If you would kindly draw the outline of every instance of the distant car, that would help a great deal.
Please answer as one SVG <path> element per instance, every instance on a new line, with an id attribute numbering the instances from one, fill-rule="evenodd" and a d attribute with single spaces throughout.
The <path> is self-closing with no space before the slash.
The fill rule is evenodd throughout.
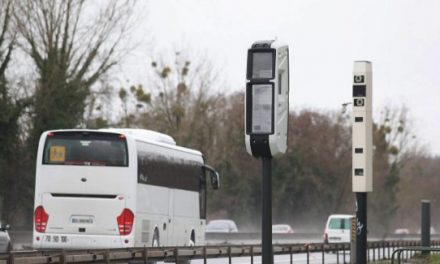
<path id="1" fill-rule="evenodd" d="M 12 244 L 9 236 L 8 231 L 10 227 L 9 225 L 2 225 L 0 222 L 0 253 L 5 253 L 9 252 L 12 248 Z"/>
<path id="2" fill-rule="evenodd" d="M 396 230 L 395 228 L 394 234 L 401 235 L 405 235 L 410 234 L 410 233 L 409 229 L 405 228 L 397 228 Z"/>
<path id="3" fill-rule="evenodd" d="M 324 237 L 324 243 L 346 243 L 350 242 L 350 238 L 351 220 L 354 216 L 351 215 L 335 214 L 329 216 L 325 226 Z"/>
<path id="4" fill-rule="evenodd" d="M 238 232 L 237 226 L 233 220 L 225 219 L 218 219 L 216 220 L 212 220 L 207 224 L 205 232 L 208 233 L 227 233 Z"/>
<path id="5" fill-rule="evenodd" d="M 277 234 L 283 234 L 294 233 L 294 231 L 291 227 L 290 225 L 286 224 L 277 224 L 272 226 L 272 233 Z"/>
<path id="6" fill-rule="evenodd" d="M 437 234 L 437 233 L 434 227 L 431 226 L 430 231 L 431 236 L 433 234 Z M 421 230 L 419 229 L 417 232 L 417 234 L 421 234 Z"/>

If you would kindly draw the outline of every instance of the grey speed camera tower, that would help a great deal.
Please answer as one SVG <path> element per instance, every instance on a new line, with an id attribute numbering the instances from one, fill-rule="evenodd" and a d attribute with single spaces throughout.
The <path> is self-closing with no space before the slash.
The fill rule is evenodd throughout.
<path id="1" fill-rule="evenodd" d="M 256 41 L 248 51 L 247 66 L 246 100 L 245 107 L 245 141 L 247 152 L 254 157 L 261 157 L 263 173 L 262 182 L 262 264 L 273 264 L 272 243 L 271 175 L 272 157 L 286 152 L 287 148 L 287 135 L 289 104 L 289 51 L 288 46 L 279 44 L 274 41 Z"/>
<path id="2" fill-rule="evenodd" d="M 353 93 L 352 142 L 353 146 L 352 161 L 352 188 L 356 195 L 356 264 L 365 264 L 367 260 L 367 192 L 372 192 L 373 182 L 373 148 L 372 103 L 372 67 L 371 62 L 365 61 L 355 61 L 353 75 Z"/>

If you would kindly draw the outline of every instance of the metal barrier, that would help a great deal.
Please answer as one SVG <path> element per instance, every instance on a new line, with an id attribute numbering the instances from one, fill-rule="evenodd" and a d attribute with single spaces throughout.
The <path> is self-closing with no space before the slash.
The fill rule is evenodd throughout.
<path id="1" fill-rule="evenodd" d="M 206 264 L 208 258 L 227 258 L 229 264 L 232 264 L 232 257 L 250 257 L 250 264 L 254 263 L 254 256 L 261 256 L 261 245 L 219 245 L 217 246 L 183 247 L 143 248 L 109 249 L 99 250 L 65 250 L 43 251 L 18 251 L 7 254 L 0 254 L 0 264 L 45 263 L 86 263 L 95 262 L 106 263 L 137 260 L 147 263 L 147 261 L 162 261 L 180 263 L 193 259 L 202 259 L 204 264 Z M 273 245 L 273 251 L 274 255 L 290 255 L 290 264 L 293 264 L 292 256 L 299 253 L 306 254 L 307 263 L 309 263 L 311 253 L 322 253 L 322 263 L 325 263 L 325 253 L 332 252 L 336 252 L 336 263 L 346 263 L 345 252 L 350 250 L 350 243 L 332 244 L 312 243 L 310 244 L 277 244 Z M 383 259 L 390 259 L 389 253 L 391 248 L 394 251 L 401 249 L 419 245 L 420 241 L 381 241 L 377 242 L 368 242 L 369 255 L 372 255 L 373 261 Z M 439 245 L 440 241 L 431 241 L 431 245 Z M 388 258 L 385 253 L 388 247 Z M 340 255 L 341 251 L 343 256 L 341 260 Z"/>
<path id="2" fill-rule="evenodd" d="M 416 252 L 429 253 L 433 251 L 435 251 L 440 252 L 440 248 L 426 247 L 422 247 L 420 246 L 416 247 L 412 246 L 414 247 L 405 247 L 394 250 L 391 259 L 391 264 L 394 264 L 395 255 L 397 254 L 397 263 L 401 264 L 402 254 L 402 253 L 406 252 L 406 258 L 408 258 L 408 252 L 411 258 L 411 252 Z"/>
<path id="3" fill-rule="evenodd" d="M 248 245 L 261 243 L 261 234 L 253 232 L 238 232 L 236 233 L 207 233 L 205 236 L 206 245 L 220 245 L 224 244 L 239 245 L 247 244 Z M 301 233 L 297 232 L 292 234 L 273 234 L 273 244 L 287 244 L 310 243 L 321 243 L 323 240 L 322 233 Z M 32 230 L 10 230 L 9 233 L 15 249 L 30 249 L 32 242 Z M 397 241 L 406 240 L 410 241 L 420 240 L 420 234 L 396 235 L 392 234 L 388 236 L 388 241 Z M 440 240 L 440 234 L 431 234 L 431 240 Z M 368 238 L 373 241 L 381 241 L 381 238 L 370 237 Z"/>

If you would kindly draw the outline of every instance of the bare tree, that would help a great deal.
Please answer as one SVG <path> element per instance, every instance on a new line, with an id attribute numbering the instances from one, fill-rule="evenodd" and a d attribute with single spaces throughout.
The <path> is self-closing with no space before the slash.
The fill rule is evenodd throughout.
<path id="1" fill-rule="evenodd" d="M 15 33 L 11 29 L 11 24 L 13 9 L 13 0 L 0 0 L 0 200 L 1 216 L 4 221 L 10 221 L 13 219 L 17 225 L 20 221 L 16 214 L 17 208 L 23 205 L 23 199 L 24 195 L 22 186 L 18 183 L 23 180 L 22 173 L 23 169 L 22 148 L 22 142 L 20 136 L 20 127 L 19 120 L 28 103 L 26 98 L 18 96 L 15 92 L 16 86 L 7 75 L 7 69 L 11 67 L 12 55 L 15 44 Z"/>
<path id="2" fill-rule="evenodd" d="M 14 18 L 16 28 L 20 35 L 20 46 L 31 58 L 37 70 L 38 78 L 35 88 L 32 123 L 32 131 L 30 137 L 31 146 L 35 148 L 40 134 L 43 130 L 58 128 L 70 128 L 79 125 L 83 119 L 87 97 L 91 95 L 91 87 L 114 66 L 119 60 L 118 48 L 127 32 L 130 26 L 130 20 L 134 5 L 129 1 L 118 1 L 114 0 L 96 3 L 82 0 L 39 0 L 33 1 L 19 0 L 14 2 L 16 10 Z"/>
<path id="3" fill-rule="evenodd" d="M 138 101 L 144 104 L 147 109 L 144 113 L 142 126 L 153 128 L 171 135 L 176 138 L 178 143 L 184 145 L 196 148 L 204 152 L 207 157 L 214 153 L 210 151 L 215 149 L 215 143 L 216 135 L 220 130 L 218 128 L 225 119 L 221 115 L 225 102 L 225 98 L 223 94 L 220 90 L 222 84 L 218 79 L 215 71 L 207 59 L 195 59 L 191 61 L 184 55 L 178 52 L 174 56 L 174 62 L 170 63 L 153 61 L 151 65 L 153 70 L 153 75 L 146 94 L 142 89 L 129 89 L 136 94 Z M 138 100 L 142 98 L 146 100 Z"/>
<path id="4" fill-rule="evenodd" d="M 11 2 L 1 0 L 0 3 L 0 207 L 2 212 L 4 208 L 5 193 L 7 189 L 3 186 L 7 186 L 9 178 L 8 175 L 9 170 L 7 165 L 9 161 L 7 158 L 11 151 L 8 137 L 8 132 L 12 127 L 16 127 L 11 122 L 11 117 L 10 111 L 13 106 L 11 102 L 6 81 L 6 70 L 10 60 L 14 42 L 7 40 L 9 22 L 10 20 L 10 14 Z"/>
<path id="5" fill-rule="evenodd" d="M 14 41 L 14 37 L 8 38 L 9 33 L 10 33 L 9 29 L 11 17 L 11 4 L 12 6 L 11 0 L 1 0 L 0 3 L 0 61 L 0 78 L 4 78 L 7 67 L 11 58 L 13 47 Z M 2 94 L 3 98 L 5 96 Z"/>
<path id="6" fill-rule="evenodd" d="M 390 163 L 396 163 L 400 168 L 406 164 L 413 154 L 424 152 L 423 147 L 420 147 L 416 139 L 416 138 L 411 121 L 408 117 L 409 109 L 404 105 L 397 107 L 385 107 L 382 113 L 380 122 L 378 128 L 380 130 L 385 134 L 385 139 L 387 143 L 387 148 L 390 155 Z"/>
<path id="7" fill-rule="evenodd" d="M 400 175 L 403 168 L 411 158 L 415 157 L 414 153 L 418 153 L 420 149 L 417 144 L 413 130 L 408 117 L 408 109 L 404 106 L 399 107 L 384 108 L 380 122 L 375 124 L 373 137 L 375 150 L 374 151 L 374 166 L 373 181 L 375 190 L 370 197 L 372 212 L 372 222 L 376 224 L 376 232 L 384 237 L 388 235 L 389 230 L 400 205 L 397 196 L 399 189 Z"/>

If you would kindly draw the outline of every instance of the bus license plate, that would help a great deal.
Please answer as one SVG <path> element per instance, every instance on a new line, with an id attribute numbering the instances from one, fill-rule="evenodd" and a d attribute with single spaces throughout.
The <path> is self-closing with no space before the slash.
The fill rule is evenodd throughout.
<path id="1" fill-rule="evenodd" d="M 74 224 L 94 224 L 94 218 L 91 216 L 72 216 L 71 219 L 71 223 Z"/>

